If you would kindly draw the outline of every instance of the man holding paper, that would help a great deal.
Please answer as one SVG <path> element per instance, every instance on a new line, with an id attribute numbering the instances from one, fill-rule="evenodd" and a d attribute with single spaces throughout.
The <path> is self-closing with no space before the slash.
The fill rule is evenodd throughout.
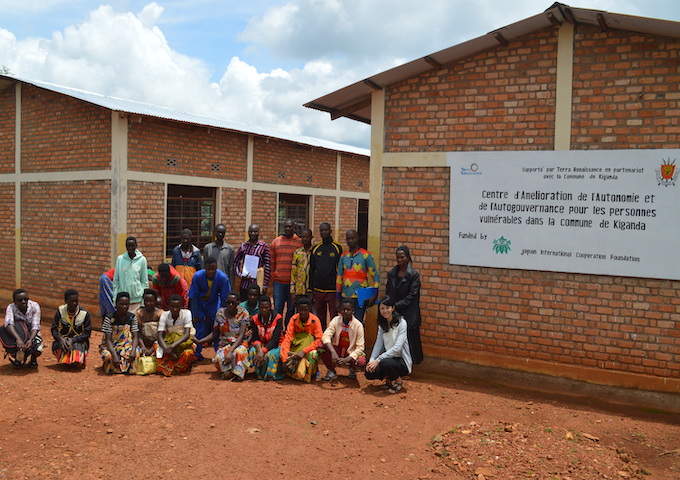
<path id="1" fill-rule="evenodd" d="M 249 240 L 241 244 L 234 259 L 234 272 L 241 279 L 240 292 L 242 302 L 247 299 L 248 288 L 257 281 L 257 272 L 259 268 L 263 268 L 264 274 L 264 279 L 262 287 L 262 295 L 266 295 L 270 279 L 271 272 L 270 251 L 268 245 L 264 242 L 259 240 L 260 228 L 258 224 L 252 224 L 248 230 Z"/>

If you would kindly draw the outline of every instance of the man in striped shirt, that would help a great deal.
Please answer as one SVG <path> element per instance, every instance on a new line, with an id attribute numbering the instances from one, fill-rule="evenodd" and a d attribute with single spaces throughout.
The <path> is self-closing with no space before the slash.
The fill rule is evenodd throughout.
<path id="1" fill-rule="evenodd" d="M 284 223 L 284 233 L 275 239 L 271 244 L 270 250 L 271 254 L 272 276 L 274 291 L 274 305 L 276 312 L 282 315 L 284 314 L 284 307 L 286 308 L 285 321 L 284 326 L 288 326 L 287 325 L 294 312 L 294 308 L 290 291 L 290 285 L 293 255 L 295 251 L 303 245 L 301 238 L 294 233 L 295 225 L 291 219 L 286 219 Z"/>
<path id="2" fill-rule="evenodd" d="M 256 274 L 245 276 L 242 275 L 243 267 L 243 263 L 247 255 L 252 255 L 259 258 L 258 264 L 258 268 L 263 268 L 264 274 L 263 286 L 261 291 L 262 295 L 266 295 L 270 279 L 271 273 L 270 253 L 269 246 L 263 241 L 259 240 L 260 228 L 258 224 L 252 224 L 248 230 L 249 240 L 241 244 L 234 259 L 234 271 L 237 277 L 241 278 L 240 293 L 242 302 L 247 299 L 248 288 L 257 282 Z"/>

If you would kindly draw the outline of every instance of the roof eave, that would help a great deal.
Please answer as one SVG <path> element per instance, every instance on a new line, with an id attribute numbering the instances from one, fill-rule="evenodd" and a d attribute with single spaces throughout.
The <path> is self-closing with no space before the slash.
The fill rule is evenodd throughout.
<path id="1" fill-rule="evenodd" d="M 676 38 L 680 37 L 680 23 L 671 21 L 611 13 L 604 11 L 575 8 L 559 3 L 555 3 L 545 11 L 488 33 L 484 35 L 425 56 L 377 74 L 325 95 L 305 104 L 306 107 L 328 112 L 333 120 L 340 117 L 344 117 L 371 124 L 370 103 L 372 92 L 426 72 L 440 69 L 500 45 L 507 45 L 511 40 L 545 28 L 557 28 L 563 23 L 594 25 L 604 31 L 611 29 L 625 30 Z M 368 109 L 364 104 L 369 101 Z"/>

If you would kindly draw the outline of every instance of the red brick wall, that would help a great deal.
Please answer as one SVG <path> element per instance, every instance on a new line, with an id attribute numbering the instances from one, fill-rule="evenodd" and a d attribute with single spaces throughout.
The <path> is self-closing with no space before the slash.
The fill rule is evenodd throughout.
<path id="1" fill-rule="evenodd" d="M 241 243 L 247 239 L 246 210 L 246 191 L 241 189 L 226 188 L 222 188 L 222 203 L 221 220 L 217 223 L 223 223 L 227 229 L 225 240 L 233 246 L 236 250 Z"/>
<path id="2" fill-rule="evenodd" d="M 22 92 L 22 173 L 36 172 L 109 169 L 111 156 L 111 114 L 109 110 L 86 103 L 70 97 L 23 84 Z"/>
<path id="3" fill-rule="evenodd" d="M 334 239 L 346 248 L 345 238 L 345 234 L 348 229 L 357 229 L 357 206 L 358 202 L 357 199 L 351 198 L 346 198 L 342 197 L 340 201 L 339 224 L 335 230 Z"/>
<path id="4" fill-rule="evenodd" d="M 205 127 L 188 125 L 182 123 L 148 117 L 144 117 L 140 123 L 133 119 L 128 122 L 128 162 L 130 170 L 237 180 L 246 181 L 246 167 L 247 135 Z M 168 166 L 168 159 L 175 161 L 177 166 Z"/>
<path id="5" fill-rule="evenodd" d="M 63 302 L 63 292 L 70 287 L 79 290 L 81 303 L 91 313 L 99 315 L 98 287 L 101 274 L 110 268 L 110 246 L 111 242 L 110 217 L 110 181 L 80 181 L 76 182 L 41 182 L 22 184 L 22 271 L 23 285 L 37 301 Z"/>
<path id="6" fill-rule="evenodd" d="M 531 150 L 553 150 L 557 35 L 555 29 L 550 28 L 511 42 L 508 47 L 501 47 L 482 53 L 444 69 L 423 74 L 392 86 L 386 93 L 385 150 L 389 152 L 422 151 Z"/>
<path id="7" fill-rule="evenodd" d="M 0 91 L 0 121 L 0 173 L 13 173 L 15 169 L 15 123 L 16 119 L 15 115 L 16 111 L 15 88 L 11 87 L 4 90 Z"/>
<path id="8" fill-rule="evenodd" d="M 678 103 L 680 79 L 680 40 L 620 31 L 601 32 L 593 27 L 583 25 L 578 28 L 575 40 L 573 88 L 572 149 L 607 149 L 634 148 L 647 149 L 680 147 L 680 107 Z"/>
<path id="9" fill-rule="evenodd" d="M 128 213 L 127 234 L 136 237 L 139 249 L 146 258 L 149 267 L 156 271 L 158 265 L 164 261 L 165 246 L 163 239 L 163 235 L 165 228 L 165 184 L 148 182 L 128 181 Z M 123 253 L 121 250 L 118 254 Z"/>
<path id="10" fill-rule="evenodd" d="M 336 189 L 336 152 L 311 147 L 272 139 L 267 140 L 257 137 L 254 144 L 253 178 L 255 182 L 278 184 L 284 183 L 290 185 Z"/>
<path id="11" fill-rule="evenodd" d="M 314 216 L 312 224 L 310 226 L 314 234 L 313 244 L 321 241 L 318 228 L 320 223 L 325 222 L 329 223 L 333 229 L 335 221 L 335 207 L 336 201 L 335 197 L 323 196 L 314 196 Z"/>
<path id="12" fill-rule="evenodd" d="M 14 183 L 0 183 L 0 228 L 8 235 L 3 247 L 2 274 L 0 277 L 0 289 L 5 289 L 11 291 L 19 287 L 15 285 L 15 215 L 14 202 L 15 200 Z"/>
<path id="13" fill-rule="evenodd" d="M 358 157 L 347 155 L 343 155 L 341 159 L 341 189 L 348 191 L 368 192 L 370 187 L 369 157 Z"/>
<path id="14" fill-rule="evenodd" d="M 381 251 L 382 279 L 394 263 L 394 248 L 407 243 L 412 249 L 415 268 L 422 272 L 423 341 L 426 354 L 470 362 L 562 376 L 601 383 L 664 391 L 680 391 L 680 282 L 676 281 L 449 265 L 449 172 L 448 168 L 390 167 L 383 169 L 384 191 Z M 461 63 L 442 73 L 430 73 L 402 83 L 387 92 L 387 151 L 431 151 L 552 149 L 552 112 L 554 93 L 554 34 L 550 29 Z M 678 148 L 678 95 L 680 41 L 615 31 L 605 32 L 579 25 L 575 38 L 573 149 Z M 507 101 L 519 101 L 514 110 L 504 107 L 506 99 L 497 95 L 509 95 Z M 522 99 L 508 89 L 513 85 L 526 95 Z M 514 69 L 508 62 L 519 55 L 519 63 Z M 524 83 L 518 83 L 517 68 L 523 71 Z M 452 71 L 461 74 L 460 82 L 453 82 Z M 453 120 L 447 121 L 442 112 L 452 112 Z M 469 105 L 474 105 L 475 117 L 471 119 Z M 492 107 L 488 102 L 503 101 Z M 533 145 L 524 141 L 533 137 Z"/>
<path id="15" fill-rule="evenodd" d="M 421 276 L 423 322 L 422 333 L 426 354 L 501 366 L 538 361 L 529 368 L 535 371 L 609 383 L 617 383 L 616 373 L 644 374 L 651 377 L 680 379 L 680 282 L 648 279 L 458 266 L 449 265 L 449 168 L 384 168 L 384 193 L 382 236 L 381 277 L 384 285 L 386 273 L 394 264 L 394 250 L 401 244 L 410 245 L 415 268 L 427 274 Z M 427 188 L 436 188 L 439 193 L 428 195 L 428 207 L 424 209 L 417 193 Z M 580 371 L 572 372 L 571 367 L 580 367 Z"/>
<path id="16" fill-rule="evenodd" d="M 275 239 L 278 234 L 276 231 L 277 225 L 277 196 L 276 192 L 252 191 L 252 223 L 260 225 L 260 239 L 269 244 Z M 245 229 L 247 233 L 248 225 Z"/>

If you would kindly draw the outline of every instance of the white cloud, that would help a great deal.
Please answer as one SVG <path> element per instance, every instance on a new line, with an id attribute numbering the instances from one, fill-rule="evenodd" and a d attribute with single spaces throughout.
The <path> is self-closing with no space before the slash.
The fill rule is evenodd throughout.
<path id="1" fill-rule="evenodd" d="M 16 75 L 101 93 L 269 128 L 288 133 L 309 135 L 366 147 L 369 141 L 368 126 L 344 119 L 331 122 L 326 114 L 301 107 L 304 103 L 396 65 L 448 47 L 548 9 L 550 1 L 538 7 L 535 0 L 419 0 L 260 0 L 256 3 L 237 3 L 212 0 L 158 0 L 145 5 L 136 0 L 113 0 L 113 6 L 99 6 L 84 17 L 78 12 L 71 25 L 39 38 L 21 38 L 19 33 L 0 28 L 0 63 Z M 589 0 L 589 8 L 664 18 L 680 17 L 676 0 Z M 32 8 L 52 13 L 68 5 L 92 4 L 88 1 L 34 0 L 17 3 L 17 10 Z M 211 66 L 201 59 L 209 48 L 219 53 Z M 264 69 L 255 66 L 260 58 L 272 66 Z M 252 18 L 246 27 L 231 20 Z M 8 10 L 8 0 L 0 0 L 0 12 Z M 174 48 L 165 35 L 177 34 Z M 131 4 L 137 5 L 138 14 L 126 11 Z M 237 45 L 230 43 L 236 35 L 244 43 Z M 22 26 L 34 17 L 22 17 Z M 177 25 L 189 26 L 188 30 L 177 30 Z"/>
<path id="2" fill-rule="evenodd" d="M 102 6 L 92 11 L 85 22 L 54 33 L 51 38 L 18 41 L 10 31 L 0 30 L 0 64 L 8 66 L 17 76 L 50 82 L 100 93 L 254 125 L 272 128 L 280 132 L 316 136 L 336 141 L 364 145 L 368 142 L 367 129 L 352 122 L 332 123 L 326 115 L 303 108 L 303 103 L 354 80 L 351 75 L 339 75 L 328 62 L 313 61 L 303 68 L 287 71 L 279 68 L 264 73 L 235 56 L 230 60 L 219 82 L 211 82 L 207 66 L 202 61 L 173 51 L 158 25 L 164 8 L 152 2 L 138 14 L 116 12 L 111 6 Z"/>

